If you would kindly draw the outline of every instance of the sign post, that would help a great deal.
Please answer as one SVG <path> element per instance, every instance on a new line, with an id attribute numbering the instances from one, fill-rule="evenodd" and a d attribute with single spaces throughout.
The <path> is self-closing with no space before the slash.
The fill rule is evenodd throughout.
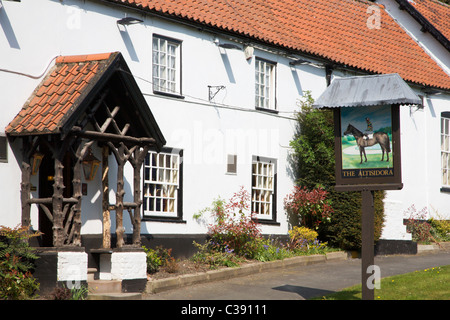
<path id="1" fill-rule="evenodd" d="M 336 191 L 361 191 L 362 197 L 361 233 L 362 244 L 361 249 L 362 267 L 361 271 L 362 293 L 362 300 L 374 300 L 375 278 L 373 272 L 377 271 L 374 262 L 374 190 L 398 190 L 402 188 L 401 175 L 401 169 L 399 111 L 399 105 L 377 105 L 357 108 L 351 107 L 335 109 L 335 129 Z"/>
<path id="2" fill-rule="evenodd" d="M 374 263 L 374 190 L 399 190 L 403 187 L 401 175 L 400 130 L 400 105 L 406 105 L 410 104 L 421 105 L 422 101 L 402 79 L 398 74 L 353 77 L 336 79 L 330 85 L 314 104 L 316 108 L 334 108 L 335 156 L 336 191 L 360 191 L 362 195 L 361 235 L 362 243 L 362 300 L 374 300 L 374 290 L 378 284 L 373 281 L 380 276 L 379 269 Z"/>
<path id="3" fill-rule="evenodd" d="M 374 266 L 374 210 L 373 191 L 369 190 L 363 190 L 362 193 L 362 300 L 374 300 L 374 292 L 375 284 L 371 282 L 375 279 L 371 275 L 371 266 Z"/>

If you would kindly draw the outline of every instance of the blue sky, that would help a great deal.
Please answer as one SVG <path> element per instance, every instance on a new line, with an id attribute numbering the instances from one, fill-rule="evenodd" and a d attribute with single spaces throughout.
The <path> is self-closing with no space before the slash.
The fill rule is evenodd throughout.
<path id="1" fill-rule="evenodd" d="M 349 124 L 351 124 L 358 129 L 363 132 L 367 129 L 367 123 L 365 119 L 367 116 L 372 123 L 374 131 L 375 132 L 379 129 L 385 127 L 392 127 L 391 116 L 391 105 L 379 105 L 377 106 L 353 107 L 349 107 L 341 108 L 341 136 Z"/>

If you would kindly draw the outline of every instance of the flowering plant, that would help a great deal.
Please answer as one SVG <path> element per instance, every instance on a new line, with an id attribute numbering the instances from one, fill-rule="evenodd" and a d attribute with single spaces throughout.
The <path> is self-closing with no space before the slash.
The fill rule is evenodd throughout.
<path id="1" fill-rule="evenodd" d="M 318 249 L 326 247 L 326 243 L 321 243 L 317 238 L 319 234 L 315 231 L 305 227 L 299 227 L 295 226 L 293 229 L 289 230 L 289 240 L 287 246 L 289 249 L 294 250 L 307 251 L 311 249 Z"/>
<path id="2" fill-rule="evenodd" d="M 250 194 L 242 186 L 239 191 L 233 195 L 231 199 L 226 203 L 222 202 L 215 202 L 215 209 L 213 213 L 215 217 L 215 223 L 209 225 L 208 233 L 210 237 L 210 244 L 213 249 L 223 252 L 232 251 L 236 254 L 242 256 L 247 256 L 251 257 L 254 251 L 256 244 L 255 240 L 261 238 L 261 233 L 257 222 L 253 214 L 250 210 Z"/>
<path id="3" fill-rule="evenodd" d="M 284 202 L 285 209 L 290 213 L 298 215 L 300 219 L 300 224 L 307 227 L 313 227 L 317 229 L 320 223 L 324 221 L 330 221 L 333 210 L 327 197 L 328 192 L 319 187 L 310 191 L 305 187 L 295 186 L 293 192 L 285 197 Z"/>
<path id="4" fill-rule="evenodd" d="M 434 238 L 431 233 L 432 226 L 427 220 L 428 215 L 428 211 L 427 206 L 418 211 L 413 203 L 406 211 L 403 215 L 408 217 L 405 224 L 408 232 L 412 233 L 412 239 L 417 242 L 426 243 L 434 241 Z"/>

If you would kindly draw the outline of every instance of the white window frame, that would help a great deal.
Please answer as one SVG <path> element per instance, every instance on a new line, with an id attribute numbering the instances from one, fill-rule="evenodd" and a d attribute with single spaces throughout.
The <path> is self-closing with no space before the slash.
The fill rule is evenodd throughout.
<path id="1" fill-rule="evenodd" d="M 276 63 L 265 60 L 264 59 L 256 58 L 255 61 L 255 107 L 262 109 L 272 110 L 276 111 L 276 101 L 275 97 L 276 93 L 276 83 L 275 79 L 276 71 Z"/>
<path id="2" fill-rule="evenodd" d="M 441 185 L 446 188 L 450 188 L 450 112 L 441 113 L 441 118 L 440 137 L 441 145 L 440 149 L 441 157 Z"/>
<path id="3" fill-rule="evenodd" d="M 152 73 L 153 91 L 156 93 L 163 93 L 171 95 L 181 95 L 181 41 L 158 35 L 153 35 L 152 46 Z"/>
<path id="4" fill-rule="evenodd" d="M 143 218 L 150 217 L 175 218 L 180 217 L 179 207 L 180 195 L 181 155 L 176 152 L 163 152 L 149 151 L 144 162 L 143 169 Z"/>
<path id="5" fill-rule="evenodd" d="M 258 157 L 253 157 L 252 166 L 252 181 L 251 204 L 251 209 L 258 220 L 273 220 L 275 216 L 274 211 L 274 205 L 276 189 L 276 160 Z"/>

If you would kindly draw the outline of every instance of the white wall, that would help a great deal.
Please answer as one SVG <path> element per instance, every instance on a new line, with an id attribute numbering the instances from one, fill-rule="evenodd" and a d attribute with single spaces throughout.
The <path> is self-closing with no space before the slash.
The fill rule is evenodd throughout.
<path id="1" fill-rule="evenodd" d="M 424 97 L 424 109 L 414 107 L 400 106 L 401 138 L 402 180 L 405 187 L 399 191 L 388 191 L 385 199 L 386 225 L 383 230 L 382 239 L 408 239 L 411 235 L 406 233 L 406 228 L 400 223 L 403 219 L 410 218 L 411 214 L 416 213 L 426 207 L 427 215 L 423 218 L 450 219 L 450 209 L 448 205 L 450 201 L 450 193 L 441 191 L 441 166 L 440 143 L 440 120 L 441 112 L 450 110 L 450 95 L 439 94 L 441 95 L 429 95 Z M 424 93 L 416 90 L 417 95 Z"/>
<path id="2" fill-rule="evenodd" d="M 286 159 L 296 122 L 289 119 L 297 108 L 296 103 L 304 90 L 311 90 L 313 98 L 318 98 L 326 88 L 324 67 L 314 63 L 290 67 L 289 62 L 294 58 L 272 49 L 255 46 L 254 57 L 247 60 L 242 50 L 219 49 L 213 40 L 216 35 L 221 42 L 236 43 L 219 35 L 171 23 L 149 15 L 143 15 L 138 12 L 88 1 L 74 1 L 23 0 L 19 2 L 4 2 L 0 12 L 0 68 L 35 76 L 44 75 L 53 64 L 55 56 L 119 51 L 123 54 L 167 141 L 167 147 L 184 149 L 183 204 L 183 223 L 143 222 L 141 231 L 145 233 L 162 234 L 205 233 L 206 225 L 193 219 L 193 214 L 209 205 L 218 196 L 227 199 L 243 185 L 250 191 L 252 154 L 278 159 L 278 173 L 277 226 L 263 226 L 263 233 L 286 234 L 288 226 L 282 199 L 292 190 L 293 182 Z M 408 239 L 402 224 L 403 212 L 413 203 L 419 208 L 426 206 L 432 207 L 441 214 L 450 215 L 446 205 L 449 195 L 439 191 L 440 187 L 439 116 L 442 111 L 448 111 L 450 96 L 430 96 L 424 109 L 411 112 L 409 107 L 402 108 L 401 115 L 402 130 L 403 190 L 388 192 L 385 203 L 388 219 L 383 237 L 391 239 Z M 182 92 L 184 99 L 169 98 L 152 94 L 152 37 L 154 33 L 182 40 Z M 0 212 L 0 225 L 16 226 L 20 221 L 20 144 L 14 141 L 9 150 L 9 163 L 0 163 L 0 191 L 5 200 L 4 211 Z M 0 74 L 0 92 L 3 113 L 0 119 L 0 132 L 11 121 L 42 79 L 20 75 L 2 70 Z M 254 66 L 255 56 L 277 62 L 277 115 L 254 111 Z M 82 234 L 101 234 L 101 216 L 100 173 L 96 179 L 88 184 L 88 195 L 83 197 Z M 226 175 L 226 156 L 229 152 L 237 154 L 238 170 L 236 175 Z M 116 25 L 116 21 L 126 15 L 144 19 L 143 23 L 125 27 Z M 448 66 L 445 54 L 435 43 L 429 46 L 439 61 Z M 208 86 L 225 86 L 212 101 L 208 101 Z M 126 189 L 131 190 L 132 171 L 129 165 L 126 169 Z M 109 178 L 111 190 L 115 191 L 115 175 L 112 167 Z M 127 232 L 131 232 L 131 225 L 125 212 L 124 224 Z M 352 72 L 334 71 L 333 76 L 349 76 Z M 37 209 L 32 210 L 32 223 L 37 227 Z M 100 159 L 100 149 L 94 149 L 96 156 Z M 112 155 L 109 163 L 114 166 L 115 160 Z M 114 212 L 112 212 L 112 230 L 114 230 Z M 115 203 L 115 197 L 111 193 L 110 202 Z M 404 24 L 413 26 L 414 20 Z M 131 194 L 126 194 L 126 199 L 131 199 Z"/>
<path id="3" fill-rule="evenodd" d="M 154 222 L 142 222 L 142 233 L 205 233 L 206 226 L 193 219 L 192 215 L 210 204 L 218 196 L 227 199 L 243 185 L 250 192 L 252 154 L 278 159 L 278 221 L 282 226 L 263 226 L 264 233 L 287 234 L 287 220 L 283 207 L 283 197 L 292 190 L 293 183 L 286 160 L 296 121 L 291 120 L 298 99 L 304 90 L 312 90 L 316 98 L 325 88 L 324 69 L 315 66 L 303 65 L 291 68 L 287 57 L 266 49 L 255 47 L 254 55 L 277 63 L 277 101 L 278 115 L 254 111 L 254 58 L 247 60 L 241 50 L 220 49 L 214 42 L 215 34 L 167 22 L 157 18 L 121 8 L 104 6 L 95 2 L 65 1 L 24 0 L 20 2 L 4 2 L 0 13 L 4 34 L 0 35 L 0 68 L 35 76 L 43 75 L 37 79 L 8 72 L 0 72 L 0 93 L 5 116 L 0 119 L 2 131 L 18 112 L 54 62 L 55 56 L 119 51 L 123 54 L 166 139 L 168 147 L 180 148 L 184 150 L 183 203 L 183 217 L 185 224 Z M 182 40 L 183 100 L 153 95 L 151 80 L 152 37 L 153 33 Z M 8 210 L 11 214 L 0 213 L 0 224 L 16 224 L 20 222 L 20 167 L 12 155 L 8 164 L 0 164 L 0 173 L 10 177 L 11 184 L 0 183 L 4 195 L 10 200 Z M 88 195 L 83 197 L 82 210 L 82 234 L 101 234 L 101 216 L 100 173 L 93 182 L 88 182 Z M 238 157 L 238 174 L 226 175 L 226 155 L 234 152 Z M 143 19 L 143 23 L 125 27 L 116 25 L 116 21 L 126 15 L 133 16 Z M 208 85 L 222 85 L 226 88 L 220 91 L 212 101 L 208 101 Z M 126 170 L 126 186 L 131 191 L 132 171 L 130 166 Z M 112 169 L 109 176 L 112 193 L 115 189 L 115 175 Z M 37 211 L 34 207 L 32 215 L 32 224 L 37 228 Z M 131 225 L 125 213 L 125 227 L 127 232 L 131 232 Z M 13 144 L 14 153 L 20 154 L 20 145 Z M 94 148 L 94 152 L 99 159 L 101 150 Z M 115 159 L 111 155 L 110 164 L 114 167 Z M 110 200 L 113 204 L 116 198 L 111 193 Z M 112 227 L 114 231 L 114 212 L 112 212 Z M 219 36 L 221 42 L 231 42 Z"/>

